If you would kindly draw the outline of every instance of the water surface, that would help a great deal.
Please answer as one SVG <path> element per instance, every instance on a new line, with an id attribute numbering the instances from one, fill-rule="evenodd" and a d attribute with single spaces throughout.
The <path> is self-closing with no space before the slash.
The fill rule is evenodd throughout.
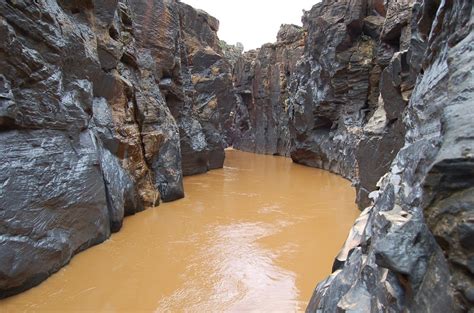
<path id="1" fill-rule="evenodd" d="M 39 286 L 17 296 L 0 301 L 0 311 L 5 312 L 209 312 L 290 312 L 303 311 L 317 282 L 329 274 L 333 259 L 341 246 L 353 222 L 359 213 L 354 203 L 355 193 L 348 181 L 327 172 L 294 164 L 287 158 L 258 155 L 230 150 L 227 155 L 224 169 L 185 178 L 186 198 L 172 203 L 167 203 L 125 219 L 123 229 L 109 240 L 74 257 L 71 263 Z"/>

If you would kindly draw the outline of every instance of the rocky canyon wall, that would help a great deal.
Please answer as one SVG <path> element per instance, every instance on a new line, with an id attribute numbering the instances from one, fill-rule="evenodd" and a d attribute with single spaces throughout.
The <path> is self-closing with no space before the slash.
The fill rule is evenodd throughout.
<path id="1" fill-rule="evenodd" d="M 233 147 L 240 150 L 258 153 L 289 156 L 290 146 L 289 117 L 288 113 L 289 97 L 289 91 L 287 87 L 297 62 L 303 54 L 305 31 L 300 27 L 293 25 L 282 25 L 277 37 L 277 42 L 273 44 L 266 44 L 259 49 L 245 52 L 236 63 L 234 70 L 234 83 L 238 96 L 238 101 L 233 113 Z"/>
<path id="2" fill-rule="evenodd" d="M 389 161 L 395 156 L 389 170 L 378 183 L 379 190 L 373 193 L 374 204 L 365 209 L 353 228 L 348 240 L 335 262 L 332 275 L 318 286 L 308 307 L 307 312 L 472 312 L 474 305 L 474 246 L 474 188 L 474 142 L 473 138 L 474 88 L 473 12 L 471 0 L 437 1 L 323 1 L 304 16 L 307 21 L 321 37 L 307 48 L 315 57 L 304 61 L 294 100 L 293 127 L 302 140 L 297 140 L 292 155 L 297 161 L 314 162 L 319 166 L 358 176 L 360 181 L 359 194 L 364 186 L 364 177 L 382 157 Z M 372 47 L 364 57 L 354 50 L 345 57 L 338 55 L 355 44 Z M 328 38 L 328 34 L 337 34 L 339 44 L 323 52 L 321 42 Z M 326 128 L 315 127 L 320 116 L 329 120 Z M 350 66 L 344 66 L 342 80 L 338 73 L 341 60 Z M 383 26 L 377 30 L 381 37 L 373 37 L 371 33 L 377 24 Z M 371 78 L 381 72 L 378 88 Z M 375 63 L 370 63 L 370 51 L 374 52 Z M 381 57 L 392 54 L 392 50 L 399 50 L 384 61 Z M 400 132 L 406 132 L 401 143 L 398 138 Z M 363 102 L 364 94 L 369 95 L 367 104 Z M 371 98 L 379 88 L 380 96 Z M 331 31 L 332 27 L 341 28 L 339 32 Z"/>
<path id="3" fill-rule="evenodd" d="M 0 297 L 12 295 L 37 284 L 66 264 L 74 254 L 103 241 L 120 228 L 124 217 L 164 201 L 171 201 L 184 196 L 182 177 L 222 166 L 228 138 L 225 130 L 229 129 L 231 107 L 236 100 L 232 87 L 231 66 L 223 57 L 216 34 L 219 22 L 205 13 L 173 0 L 94 0 L 74 1 L 52 0 L 7 0 L 0 3 L 0 155 Z"/>
<path id="4" fill-rule="evenodd" d="M 473 238 L 474 234 L 473 177 L 474 172 L 472 126 L 474 108 L 473 47 L 473 16 L 472 1 L 396 0 L 323 0 L 303 15 L 303 28 L 288 40 L 278 38 L 278 42 L 244 54 L 234 68 L 234 82 L 240 97 L 234 115 L 234 147 L 258 153 L 290 155 L 295 162 L 332 171 L 352 180 L 356 187 L 358 205 L 363 211 L 335 262 L 332 275 L 317 286 L 307 312 L 466 312 L 474 306 Z M 284 58 L 290 50 L 298 59 Z"/>
<path id="5" fill-rule="evenodd" d="M 375 189 L 378 180 L 389 168 L 391 162 L 403 143 L 404 127 L 402 115 L 413 87 L 413 80 L 409 73 L 406 53 L 410 38 L 411 1 L 373 2 L 362 1 L 325 1 L 315 6 L 303 16 L 303 24 L 308 33 L 303 57 L 299 62 L 289 87 L 291 96 L 289 109 L 292 144 L 290 149 L 291 157 L 295 162 L 332 171 L 350 179 L 355 183 L 357 191 L 357 202 L 362 210 L 371 203 L 367 195 Z"/>
<path id="6" fill-rule="evenodd" d="M 267 44 L 256 50 L 247 52 L 238 61 L 234 69 L 234 83 L 239 96 L 234 115 L 233 146 L 238 149 L 260 153 L 291 156 L 295 162 L 332 171 L 352 180 L 357 187 L 357 202 L 362 209 L 370 204 L 369 193 L 375 189 L 377 181 L 389 168 L 391 162 L 403 144 L 405 130 L 402 115 L 413 87 L 414 82 L 407 65 L 406 52 L 410 38 L 411 2 L 396 2 L 396 6 L 388 3 L 360 1 L 332 1 L 319 4 L 303 15 L 303 28 L 291 25 L 282 25 L 276 44 Z"/>
<path id="7" fill-rule="evenodd" d="M 124 217 L 159 203 L 184 197 L 183 177 L 223 166 L 225 146 L 258 153 L 291 156 L 295 162 L 336 172 L 353 181 L 357 189 L 357 202 L 363 211 L 334 265 L 334 273 L 317 287 L 307 311 L 334 312 L 465 312 L 474 305 L 474 173 L 472 125 L 474 108 L 473 93 L 473 19 L 472 0 L 324 0 L 303 15 L 303 27 L 283 25 L 278 34 L 277 42 L 243 54 L 219 41 L 216 34 L 220 23 L 208 14 L 175 0 L 0 0 L 0 170 L 0 299 L 34 286 L 66 264 L 74 254 L 103 241 L 120 228 Z"/>

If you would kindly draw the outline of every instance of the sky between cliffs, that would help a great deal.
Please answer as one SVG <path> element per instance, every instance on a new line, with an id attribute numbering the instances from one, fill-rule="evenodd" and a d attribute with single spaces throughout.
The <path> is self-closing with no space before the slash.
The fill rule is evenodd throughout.
<path id="1" fill-rule="evenodd" d="M 216 18 L 220 21 L 220 28 L 218 34 L 219 38 L 230 44 L 234 44 L 237 42 L 242 42 L 246 50 L 255 49 L 268 42 L 275 42 L 277 34 L 281 24 L 292 24 L 301 25 L 302 10 L 309 10 L 319 0 L 215 0 L 180 0 L 194 7 L 205 11 Z"/>

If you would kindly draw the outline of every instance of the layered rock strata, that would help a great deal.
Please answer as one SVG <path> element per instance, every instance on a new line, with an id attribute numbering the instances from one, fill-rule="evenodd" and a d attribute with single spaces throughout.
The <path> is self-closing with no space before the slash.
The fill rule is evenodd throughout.
<path id="1" fill-rule="evenodd" d="M 332 275 L 317 286 L 307 312 L 466 312 L 474 306 L 473 235 L 473 159 L 472 116 L 474 102 L 472 1 L 440 1 L 427 0 L 367 1 L 325 0 L 315 6 L 303 16 L 303 50 L 300 60 L 291 64 L 289 73 L 281 70 L 281 51 L 292 46 L 291 40 L 277 50 L 277 45 L 265 45 L 259 50 L 245 53 L 234 69 L 235 84 L 241 98 L 235 110 L 234 148 L 260 153 L 290 155 L 295 162 L 332 171 L 352 180 L 357 188 L 357 202 L 364 211 L 354 226 L 346 243 L 335 261 Z"/>
<path id="2" fill-rule="evenodd" d="M 259 153 L 288 156 L 290 149 L 290 140 L 288 106 L 289 95 L 287 86 L 290 80 L 296 64 L 303 52 L 305 32 L 302 28 L 294 25 L 282 25 L 277 37 L 277 42 L 273 44 L 266 44 L 259 49 L 245 52 L 236 63 L 234 70 L 234 84 L 238 94 L 238 103 L 233 112 L 233 147 L 240 150 Z"/>
<path id="3" fill-rule="evenodd" d="M 391 164 L 390 169 L 377 184 L 380 189 L 371 195 L 375 202 L 365 210 L 355 224 L 350 236 L 335 263 L 332 275 L 318 285 L 306 311 L 315 312 L 471 312 L 474 305 L 474 248 L 472 244 L 474 236 L 474 164 L 472 126 L 474 107 L 474 43 L 472 2 L 459 0 L 444 2 L 427 0 L 408 2 L 398 1 L 381 3 L 371 8 L 385 17 L 379 43 L 397 44 L 401 50 L 393 56 L 383 72 L 379 87 L 381 98 L 371 120 L 383 104 L 385 118 L 389 121 L 404 109 L 403 121 L 406 131 L 402 147 Z M 331 12 L 359 12 L 353 8 L 354 2 L 336 2 L 326 1 L 314 7 L 309 15 L 326 16 Z M 407 107 L 405 92 L 415 85 Z M 358 175 L 364 175 L 360 163 Z M 324 22 L 317 29 L 324 30 Z M 383 153 L 382 149 L 371 153 Z M 392 79 L 400 74 L 401 79 Z"/>
<path id="4" fill-rule="evenodd" d="M 210 169 L 222 168 L 224 160 L 224 148 L 230 144 L 231 110 L 236 104 L 236 97 L 233 91 L 232 78 L 232 67 L 222 50 L 216 33 L 219 27 L 219 21 L 205 12 L 193 8 L 183 3 L 179 3 L 179 10 L 181 38 L 180 47 L 182 73 L 177 80 L 179 88 L 177 93 L 175 86 L 166 86 L 167 90 L 166 97 L 168 105 L 180 128 L 182 156 L 182 167 L 184 175 L 191 175 L 205 172 Z M 161 83 L 160 86 L 170 83 L 175 83 L 173 79 Z"/>
<path id="5" fill-rule="evenodd" d="M 233 145 L 237 149 L 260 153 L 290 156 L 295 162 L 332 171 L 352 180 L 357 188 L 357 202 L 362 210 L 370 204 L 369 193 L 376 189 L 376 183 L 388 169 L 392 160 L 403 144 L 403 138 L 405 131 L 402 116 L 413 87 L 413 78 L 409 75 L 406 57 L 410 31 L 411 3 L 399 2 L 388 9 L 389 5 L 376 2 L 354 1 L 350 3 L 340 2 L 324 2 L 304 14 L 302 28 L 292 25 L 282 25 L 275 44 L 267 44 L 256 50 L 247 52 L 238 60 L 234 69 L 234 84 L 239 95 L 237 106 L 232 113 L 234 118 Z"/>
<path id="6" fill-rule="evenodd" d="M 158 204 L 160 200 L 169 201 L 184 197 L 182 175 L 199 173 L 222 166 L 227 138 L 219 134 L 227 128 L 233 99 L 231 68 L 222 55 L 216 34 L 219 22 L 205 13 L 173 0 L 100 0 L 96 1 L 30 0 L 0 1 L 0 154 L 0 297 L 12 295 L 37 284 L 66 264 L 73 255 L 108 238 L 111 232 L 120 230 L 124 216 Z"/>
<path id="7" fill-rule="evenodd" d="M 389 168 L 391 161 L 402 146 L 405 129 L 402 115 L 413 87 L 413 81 L 410 76 L 407 58 L 407 49 L 410 38 L 411 3 L 407 1 L 395 1 L 384 3 L 377 1 L 323 1 L 304 14 L 303 24 L 308 33 L 303 58 L 299 61 L 290 85 L 290 126 L 292 142 L 291 157 L 295 162 L 332 171 L 354 181 L 357 191 L 357 202 L 362 209 L 370 204 L 369 193 L 375 189 L 377 181 Z"/>

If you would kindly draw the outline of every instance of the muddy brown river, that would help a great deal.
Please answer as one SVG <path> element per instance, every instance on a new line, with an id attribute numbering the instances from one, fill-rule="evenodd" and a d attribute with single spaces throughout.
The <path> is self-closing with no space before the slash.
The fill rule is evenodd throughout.
<path id="1" fill-rule="evenodd" d="M 186 198 L 172 203 L 167 203 L 125 219 L 123 229 L 109 240 L 74 257 L 71 263 L 37 287 L 19 295 L 0 301 L 0 311 L 5 312 L 266 312 L 291 312 L 304 310 L 317 282 L 329 274 L 333 260 L 359 212 L 354 204 L 355 192 L 348 181 L 327 172 L 294 164 L 287 158 L 257 155 L 231 150 L 227 152 L 225 168 L 185 179 Z"/>

